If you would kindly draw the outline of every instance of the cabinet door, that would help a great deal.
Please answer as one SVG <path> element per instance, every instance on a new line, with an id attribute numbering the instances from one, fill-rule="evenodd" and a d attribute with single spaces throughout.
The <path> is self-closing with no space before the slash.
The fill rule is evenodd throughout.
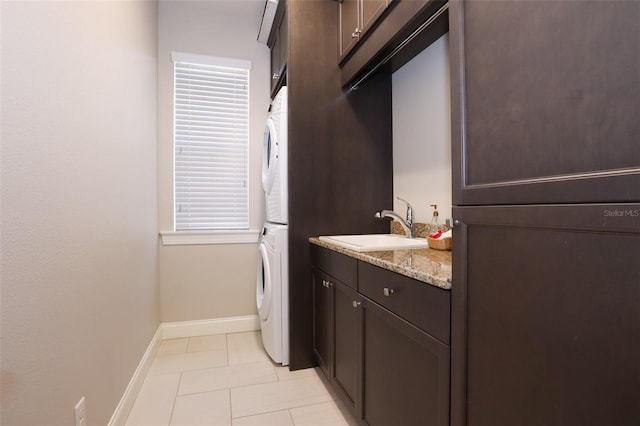
<path id="1" fill-rule="evenodd" d="M 387 4 L 387 0 L 362 0 L 361 6 L 362 10 L 361 17 L 361 30 L 362 34 L 366 33 L 380 16 L 386 8 Z"/>
<path id="2" fill-rule="evenodd" d="M 285 9 L 280 25 L 278 32 L 278 37 L 280 44 L 280 48 L 279 69 L 278 73 L 281 78 L 285 78 L 287 61 L 288 49 L 288 31 L 287 14 Z"/>
<path id="3" fill-rule="evenodd" d="M 637 402 L 640 384 L 640 268 L 637 257 L 640 252 L 640 204 L 541 207 L 537 206 L 456 208 L 453 214 L 463 222 L 454 231 L 453 311 L 452 402 L 452 426 L 504 425 L 638 425 L 640 406 Z"/>
<path id="4" fill-rule="evenodd" d="M 276 95 L 276 86 L 278 85 L 280 74 L 281 40 L 277 35 L 276 37 L 270 51 L 271 63 L 271 86 L 270 84 L 271 96 L 272 98 Z"/>
<path id="5" fill-rule="evenodd" d="M 361 306 L 363 326 L 363 400 L 362 415 L 367 424 L 373 426 L 404 425 L 434 425 L 443 426 L 448 425 L 449 417 L 449 347 L 364 297 Z"/>
<path id="6" fill-rule="evenodd" d="M 339 29 L 340 33 L 339 42 L 339 56 L 340 60 L 345 57 L 348 52 L 354 47 L 358 40 L 359 33 L 361 29 L 359 26 L 360 21 L 359 16 L 359 4 L 360 0 L 343 0 L 340 4 L 340 12 Z"/>
<path id="7" fill-rule="evenodd" d="M 313 350 L 316 360 L 328 378 L 332 376 L 333 333 L 333 292 L 330 282 L 330 277 L 324 273 L 312 267 L 313 305 Z"/>
<path id="8" fill-rule="evenodd" d="M 284 83 L 288 50 L 288 26 L 286 9 L 277 12 L 274 22 L 274 27 L 271 32 L 273 39 L 270 53 L 271 55 L 271 97 L 275 97 L 277 91 Z"/>
<path id="9" fill-rule="evenodd" d="M 452 85 L 452 138 L 454 169 L 454 205 L 606 202 L 628 202 L 640 199 L 640 119 L 640 2 L 634 1 L 469 1 L 458 0 L 450 2 L 450 38 Z"/>
<path id="10" fill-rule="evenodd" d="M 335 323 L 334 334 L 334 369 L 333 380 L 345 398 L 346 402 L 354 414 L 358 399 L 358 385 L 360 369 L 358 357 L 360 335 L 358 329 L 358 307 L 360 303 L 360 298 L 355 290 L 338 281 L 334 281 L 334 319 Z"/>

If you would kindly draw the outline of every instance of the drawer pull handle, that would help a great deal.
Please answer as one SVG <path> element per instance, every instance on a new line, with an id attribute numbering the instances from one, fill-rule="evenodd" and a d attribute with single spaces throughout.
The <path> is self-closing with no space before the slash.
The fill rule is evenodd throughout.
<path id="1" fill-rule="evenodd" d="M 353 300 L 355 301 L 352 301 L 352 305 L 355 309 L 356 308 L 361 305 L 361 302 L 357 301 Z"/>
<path id="2" fill-rule="evenodd" d="M 383 290 L 384 297 L 385 296 L 391 296 L 394 292 L 394 290 L 386 287 Z"/>

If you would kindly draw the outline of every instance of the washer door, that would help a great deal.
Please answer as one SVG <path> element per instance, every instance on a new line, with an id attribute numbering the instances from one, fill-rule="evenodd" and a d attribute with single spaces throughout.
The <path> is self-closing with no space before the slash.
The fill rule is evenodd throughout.
<path id="1" fill-rule="evenodd" d="M 269 117 L 265 126 L 263 137 L 263 151 L 262 174 L 262 183 L 265 194 L 269 194 L 271 191 L 275 180 L 279 162 L 278 141 L 274 123 L 271 117 Z"/>
<path id="2" fill-rule="evenodd" d="M 258 264 L 258 272 L 257 283 L 256 300 L 258 313 L 262 321 L 266 321 L 269 315 L 273 297 L 271 268 L 265 243 L 260 243 L 259 249 L 261 260 Z"/>

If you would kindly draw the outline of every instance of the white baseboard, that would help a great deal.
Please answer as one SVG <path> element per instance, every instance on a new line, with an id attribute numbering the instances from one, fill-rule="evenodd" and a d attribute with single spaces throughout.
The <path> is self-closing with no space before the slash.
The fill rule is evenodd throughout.
<path id="1" fill-rule="evenodd" d="M 162 340 L 218 334 L 242 332 L 260 330 L 260 321 L 257 315 L 182 322 L 162 323 L 158 328 L 147 348 L 108 424 L 110 426 L 119 426 L 124 425 L 136 400 L 139 391 L 150 368 Z"/>
<path id="2" fill-rule="evenodd" d="M 260 330 L 260 322 L 257 315 L 251 315 L 249 316 L 231 317 L 205 320 L 164 323 L 161 325 L 162 329 L 162 340 L 189 337 L 242 332 Z"/>
<path id="3" fill-rule="evenodd" d="M 124 425 L 132 408 L 156 354 L 160 346 L 162 335 L 162 323 L 152 338 L 126 389 L 108 424 L 110 426 L 119 426 Z"/>

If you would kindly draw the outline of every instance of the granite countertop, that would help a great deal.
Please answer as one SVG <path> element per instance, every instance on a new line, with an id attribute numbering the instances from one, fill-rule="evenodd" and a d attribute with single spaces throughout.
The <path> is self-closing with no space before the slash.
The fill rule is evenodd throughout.
<path id="1" fill-rule="evenodd" d="M 324 247 L 357 259 L 409 277 L 443 289 L 451 289 L 452 259 L 451 251 L 441 251 L 428 248 L 424 249 L 397 250 L 358 252 L 321 240 L 317 237 L 313 237 L 308 240 L 315 245 Z"/>

